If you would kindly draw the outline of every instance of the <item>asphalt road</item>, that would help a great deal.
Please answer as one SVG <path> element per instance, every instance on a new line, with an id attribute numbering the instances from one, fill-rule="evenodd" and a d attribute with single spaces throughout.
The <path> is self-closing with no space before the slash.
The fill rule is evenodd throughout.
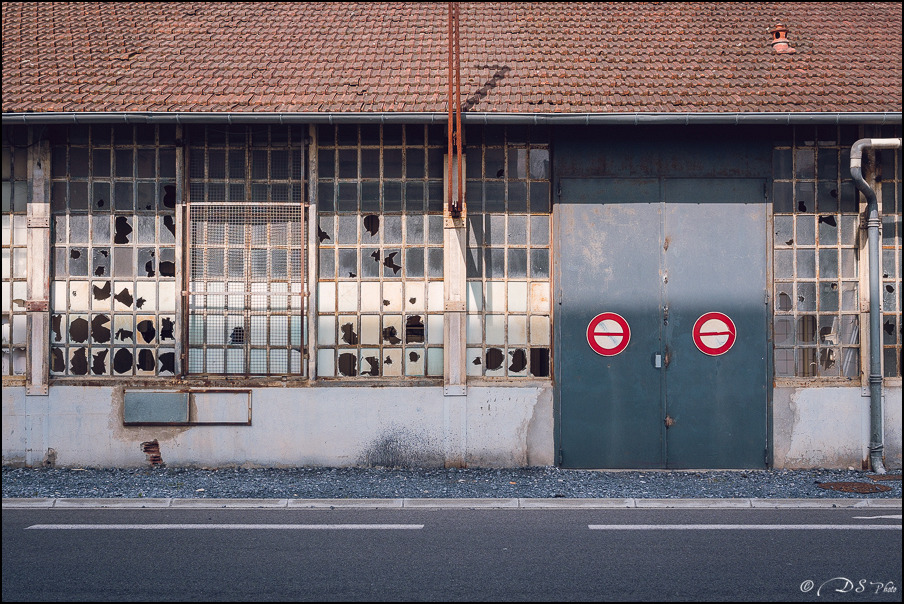
<path id="1" fill-rule="evenodd" d="M 115 509 L 79 508 L 4 508 L 2 516 L 2 601 L 722 601 L 902 601 L 901 508 L 647 509 L 483 509 L 450 507 L 378 509 L 196 508 L 126 508 Z"/>

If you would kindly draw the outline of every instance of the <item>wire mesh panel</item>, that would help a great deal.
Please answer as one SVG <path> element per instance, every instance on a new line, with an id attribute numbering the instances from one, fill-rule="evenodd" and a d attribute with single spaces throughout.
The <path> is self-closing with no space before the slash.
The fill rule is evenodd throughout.
<path id="1" fill-rule="evenodd" d="M 293 204 L 193 204 L 190 209 L 189 349 L 189 373 L 267 375 L 290 374 L 300 375 L 303 371 L 304 331 L 304 236 L 303 207 Z"/>

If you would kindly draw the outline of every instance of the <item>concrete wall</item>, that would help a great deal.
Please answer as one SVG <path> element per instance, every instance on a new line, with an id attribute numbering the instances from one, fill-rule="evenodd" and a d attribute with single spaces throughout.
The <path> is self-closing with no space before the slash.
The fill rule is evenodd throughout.
<path id="1" fill-rule="evenodd" d="M 157 440 L 161 461 L 170 466 L 426 466 L 512 467 L 553 465 L 554 461 L 553 420 L 553 395 L 551 385 L 525 387 L 469 387 L 466 396 L 444 396 L 442 387 L 388 387 L 260 388 L 251 390 L 251 425 L 123 426 L 123 387 L 52 386 L 49 396 L 25 396 L 25 387 L 5 387 L 2 399 L 2 454 L 3 464 L 41 466 L 51 448 L 56 467 L 140 467 L 151 463 L 141 444 Z"/>
<path id="2" fill-rule="evenodd" d="M 775 468 L 841 468 L 868 469 L 870 429 L 870 401 L 868 391 L 859 387 L 776 387 L 773 394 L 774 464 Z M 886 468 L 902 468 L 902 387 L 884 387 L 884 448 Z"/>
<path id="3" fill-rule="evenodd" d="M 428 466 L 513 467 L 554 465 L 552 386 L 508 387 L 470 386 L 467 396 L 444 396 L 442 387 L 392 387 L 260 388 L 251 390 L 251 425 L 123 426 L 123 387 L 52 386 L 49 396 L 26 396 L 24 387 L 4 387 L 2 399 L 2 462 L 6 465 L 41 466 L 51 448 L 54 464 L 61 467 L 142 467 L 151 463 L 141 444 L 157 440 L 162 461 L 169 466 Z M 869 398 L 859 387 L 779 387 L 773 392 L 774 460 L 775 468 L 861 468 L 869 453 Z M 885 462 L 888 469 L 902 468 L 902 389 L 900 385 L 884 388 Z"/>

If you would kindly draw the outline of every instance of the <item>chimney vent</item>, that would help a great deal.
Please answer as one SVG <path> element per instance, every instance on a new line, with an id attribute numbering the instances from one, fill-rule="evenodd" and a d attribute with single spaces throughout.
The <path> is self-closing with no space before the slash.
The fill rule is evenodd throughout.
<path id="1" fill-rule="evenodd" d="M 771 31 L 773 39 L 771 43 L 774 49 L 777 54 L 792 54 L 797 52 L 791 45 L 786 36 L 788 29 L 783 25 L 778 23 Z"/>

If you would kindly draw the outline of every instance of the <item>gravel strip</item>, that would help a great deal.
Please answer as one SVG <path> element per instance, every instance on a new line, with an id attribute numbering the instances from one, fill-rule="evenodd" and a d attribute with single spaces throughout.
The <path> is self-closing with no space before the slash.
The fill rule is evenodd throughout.
<path id="1" fill-rule="evenodd" d="M 160 467 L 129 469 L 79 469 L 2 467 L 2 498 L 254 498 L 304 499 L 361 498 L 753 498 L 775 499 L 796 498 L 902 498 L 901 469 L 880 476 L 869 472 L 846 470 L 627 471 L 570 470 L 551 467 L 506 469 L 294 468 L 190 468 Z M 849 492 L 819 487 L 831 483 L 844 483 L 863 490 L 885 485 L 891 490 L 871 493 Z"/>

